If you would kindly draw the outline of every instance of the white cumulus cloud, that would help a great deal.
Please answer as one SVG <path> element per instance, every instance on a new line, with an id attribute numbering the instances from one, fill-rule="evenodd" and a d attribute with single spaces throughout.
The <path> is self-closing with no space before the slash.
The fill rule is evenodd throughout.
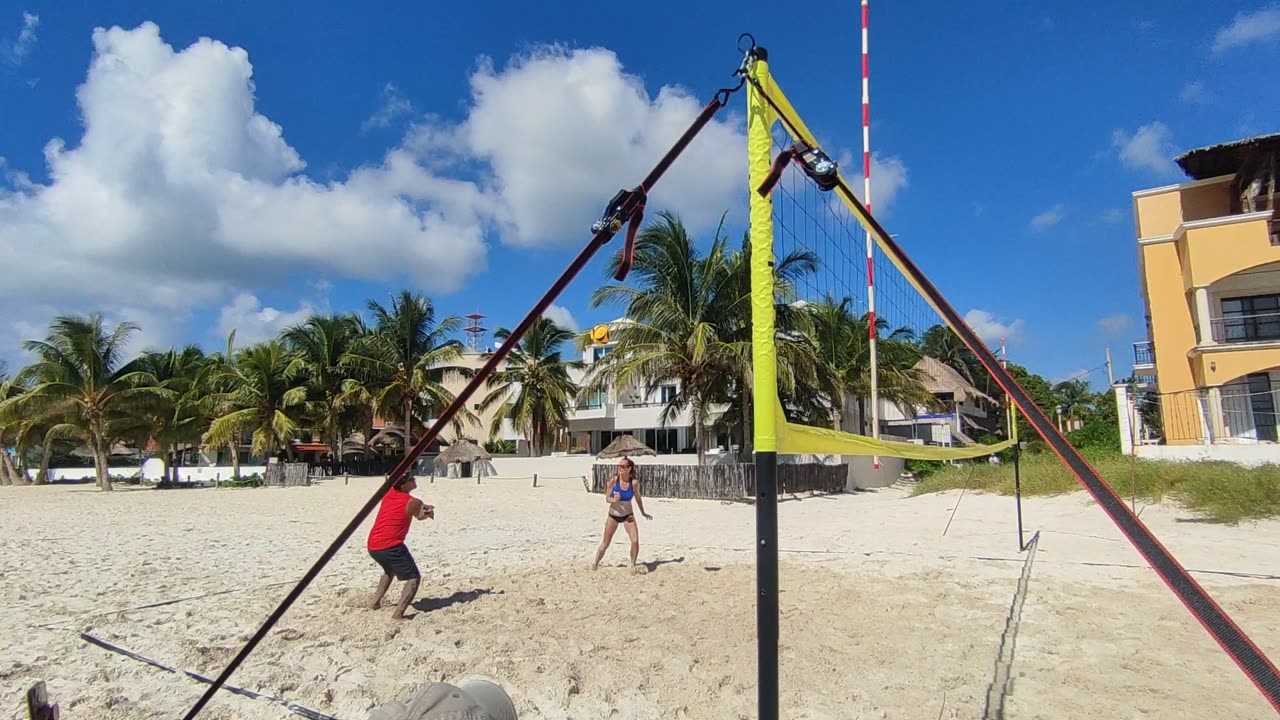
<path id="1" fill-rule="evenodd" d="M 1232 48 L 1265 41 L 1280 36 L 1280 5 L 1273 4 L 1252 12 L 1237 12 L 1231 23 L 1217 31 L 1214 37 L 1213 48 L 1214 53 L 1221 53 Z"/>
<path id="2" fill-rule="evenodd" d="M 395 119 L 413 112 L 413 106 L 410 100 L 402 94 L 394 83 L 388 83 L 384 86 L 381 96 L 381 105 L 376 112 L 362 123 L 361 132 L 389 127 Z"/>
<path id="3" fill-rule="evenodd" d="M 1133 326 L 1133 320 L 1128 314 L 1119 314 L 1102 318 L 1098 322 L 1099 328 L 1103 331 L 1110 334 L 1117 334 L 1126 332 Z"/>
<path id="4" fill-rule="evenodd" d="M 39 184 L 13 169 L 0 184 L 0 267 L 17 268 L 0 287 L 10 329 L 44 326 L 52 310 L 164 319 L 166 330 L 182 336 L 181 320 L 200 308 L 246 307 L 243 294 L 293 278 L 318 277 L 404 283 L 434 294 L 453 291 L 486 267 L 486 243 L 493 237 L 516 246 L 581 241 L 615 189 L 634 186 L 702 108 L 702 102 L 683 89 L 664 85 L 652 97 L 610 50 L 544 48 L 516 58 L 501 69 L 483 60 L 472 74 L 464 120 L 454 125 L 425 117 L 386 155 L 325 183 L 307 176 L 305 159 L 286 141 L 284 129 L 257 111 L 248 51 L 205 38 L 179 50 L 165 43 L 156 24 L 145 23 L 134 29 L 95 29 L 92 61 L 76 96 L 84 131 L 78 140 L 51 139 L 44 148 L 49 180 Z M 744 196 L 744 139 L 739 118 L 726 114 L 709 124 L 655 190 L 648 206 L 677 210 L 695 232 L 710 225 Z M 388 118 L 404 112 L 398 89 L 390 88 L 384 97 Z"/>
<path id="5" fill-rule="evenodd" d="M 1024 324 L 1022 319 L 1007 321 L 988 311 L 974 308 L 968 311 L 964 316 L 965 322 L 981 340 L 989 345 L 997 345 L 1003 338 L 1010 343 L 1021 337 Z"/>
<path id="6" fill-rule="evenodd" d="M 1064 204 L 1058 203 L 1047 210 L 1032 217 L 1029 224 L 1032 229 L 1036 231 L 1041 231 L 1060 223 L 1064 216 Z"/>
<path id="7" fill-rule="evenodd" d="M 286 327 L 304 322 L 307 318 L 316 313 L 316 309 L 308 302 L 302 301 L 295 310 L 287 311 L 268 306 L 263 306 L 259 298 L 250 293 L 239 293 L 229 303 L 220 309 L 217 324 L 217 330 L 220 337 L 225 337 L 234 329 L 236 346 L 242 347 L 275 337 Z"/>
<path id="8" fill-rule="evenodd" d="M 894 155 L 883 155 L 873 152 L 870 160 L 872 212 L 878 216 L 887 213 L 901 191 L 909 185 L 908 169 L 902 159 Z M 861 156 L 856 157 L 851 151 L 845 150 L 836 158 L 842 175 L 858 198 L 865 202 L 862 163 Z"/>
<path id="9" fill-rule="evenodd" d="M 1105 211 L 1100 218 L 1103 223 L 1115 225 L 1123 222 L 1127 216 L 1127 212 L 1124 210 L 1116 208 L 1112 208 Z"/>
<path id="10" fill-rule="evenodd" d="M 1180 92 L 1181 101 L 1191 104 L 1206 104 L 1212 99 L 1203 81 L 1194 81 L 1185 85 Z"/>
<path id="11" fill-rule="evenodd" d="M 26 302 L 54 297 L 64 304 L 111 308 L 125 304 L 146 308 L 183 310 L 221 300 L 232 286 L 246 287 L 284 274 L 331 271 L 339 275 L 389 280 L 403 273 L 419 285 L 432 290 L 451 290 L 484 261 L 480 194 L 474 187 L 445 182 L 425 183 L 396 155 L 353 173 L 347 181 L 319 184 L 300 174 L 306 163 L 284 139 L 281 127 L 255 111 L 248 53 L 205 38 L 178 52 L 162 41 L 157 26 L 147 23 L 134 30 L 100 29 L 93 33 L 94 57 L 77 97 L 84 123 L 83 138 L 73 147 L 56 137 L 45 146 L 50 182 L 0 191 L 0 266 L 24 268 L 0 286 L 0 298 Z"/>
<path id="12" fill-rule="evenodd" d="M 21 65 L 34 48 L 37 41 L 37 35 L 36 31 L 40 23 L 39 16 L 29 12 L 23 11 L 23 22 L 18 36 L 15 40 L 0 46 L 0 51 L 6 63 L 13 67 Z"/>
<path id="13" fill-rule="evenodd" d="M 465 122 L 439 136 L 459 140 L 464 153 L 485 163 L 491 172 L 487 182 L 503 201 L 503 240 L 519 245 L 581 242 L 617 188 L 633 188 L 693 120 L 705 103 L 681 87 L 664 86 L 651 98 L 639 77 L 625 73 L 618 57 L 611 50 L 546 47 L 514 60 L 501 71 L 484 59 L 471 78 L 472 104 Z M 709 123 L 671 168 L 651 196 L 648 207 L 674 209 L 690 226 L 701 227 L 716 222 L 724 211 L 742 202 L 745 171 L 745 140 L 740 122 L 728 115 Z"/>
<path id="14" fill-rule="evenodd" d="M 573 316 L 570 310 L 560 305 L 552 304 L 547 309 L 544 314 L 545 317 L 551 320 L 561 327 L 574 332 L 579 331 L 579 325 L 577 321 Z"/>
<path id="15" fill-rule="evenodd" d="M 1113 131 L 1112 145 L 1124 165 L 1132 169 L 1147 171 L 1157 175 L 1167 176 L 1177 172 L 1172 160 L 1177 151 L 1173 144 L 1171 131 L 1164 123 L 1157 121 L 1140 127 L 1131 134 L 1123 130 Z"/>

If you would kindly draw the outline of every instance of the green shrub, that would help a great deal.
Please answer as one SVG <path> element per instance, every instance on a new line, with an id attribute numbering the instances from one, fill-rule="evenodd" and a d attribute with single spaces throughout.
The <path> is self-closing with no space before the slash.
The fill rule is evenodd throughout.
<path id="1" fill-rule="evenodd" d="M 1171 499 L 1201 517 L 1215 522 L 1230 523 L 1280 516 L 1280 465 L 1269 464 L 1250 469 L 1233 463 L 1208 461 L 1188 462 L 1137 460 L 1103 449 L 1081 451 L 1086 460 L 1120 498 L 1148 503 Z M 920 482 L 914 490 L 915 495 L 965 488 L 970 490 L 1011 495 L 1014 491 L 1014 469 L 1012 464 L 990 465 L 983 461 L 959 465 L 946 465 Z M 1021 489 L 1024 496 L 1052 496 L 1083 490 L 1077 478 L 1052 454 L 1033 455 L 1023 452 L 1020 463 Z"/>
<path id="2" fill-rule="evenodd" d="M 933 475 L 943 469 L 947 464 L 940 461 L 933 461 L 909 459 L 904 462 L 904 470 L 910 473 L 918 480 L 923 480 Z"/>
<path id="3" fill-rule="evenodd" d="M 237 476 L 221 482 L 221 487 L 261 487 L 264 483 L 262 475 L 257 473 L 247 475 Z"/>
<path id="4" fill-rule="evenodd" d="M 492 454 L 514 454 L 517 450 L 517 445 L 515 441 L 502 439 L 486 441 L 483 446 L 486 451 Z"/>
<path id="5" fill-rule="evenodd" d="M 1118 453 L 1121 449 L 1118 425 L 1114 421 L 1100 420 L 1094 420 L 1085 424 L 1082 428 L 1066 433 L 1066 439 L 1079 450 L 1092 449 L 1108 451 Z"/>

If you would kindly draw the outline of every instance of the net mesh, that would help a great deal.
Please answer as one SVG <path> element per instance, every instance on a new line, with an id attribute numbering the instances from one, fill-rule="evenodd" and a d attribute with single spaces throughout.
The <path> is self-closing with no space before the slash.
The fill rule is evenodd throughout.
<path id="1" fill-rule="evenodd" d="M 871 436 L 869 312 L 866 251 L 868 232 L 835 192 L 824 192 L 793 162 L 786 167 L 772 193 L 775 270 L 778 276 L 779 393 L 788 422 Z M 999 389 L 984 368 L 971 360 L 935 310 L 878 246 L 874 246 L 880 438 L 948 447 L 973 445 L 980 438 L 1005 436 Z M 790 148 L 794 140 L 781 122 L 770 129 L 773 157 Z M 956 385 L 957 376 L 980 394 L 944 392 L 945 388 Z M 808 358 L 794 346 L 808 342 L 816 357 Z M 842 389 L 846 396 L 842 403 L 832 400 Z"/>

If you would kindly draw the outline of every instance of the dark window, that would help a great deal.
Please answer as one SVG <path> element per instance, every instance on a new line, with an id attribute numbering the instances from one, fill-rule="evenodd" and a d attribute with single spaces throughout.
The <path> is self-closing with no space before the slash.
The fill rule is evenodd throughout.
<path id="1" fill-rule="evenodd" d="M 1247 385 L 1258 441 L 1277 442 L 1277 423 L 1275 402 L 1271 389 L 1270 376 L 1266 373 L 1250 374 L 1247 378 Z"/>
<path id="2" fill-rule="evenodd" d="M 1243 342 L 1280 339 L 1280 295 L 1262 295 L 1246 297 L 1225 298 L 1221 301 L 1223 317 L 1223 333 L 1222 340 L 1226 342 Z"/>
<path id="3" fill-rule="evenodd" d="M 677 440 L 677 430 L 673 428 L 650 428 L 645 430 L 645 444 L 660 454 L 666 454 L 675 453 L 679 451 Z"/>

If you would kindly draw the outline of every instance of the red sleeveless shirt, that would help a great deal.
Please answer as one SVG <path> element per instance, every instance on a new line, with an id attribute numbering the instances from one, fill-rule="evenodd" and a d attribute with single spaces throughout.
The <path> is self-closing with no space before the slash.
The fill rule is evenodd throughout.
<path id="1" fill-rule="evenodd" d="M 368 538 L 367 546 L 370 551 L 386 549 L 403 543 L 409 530 L 412 520 L 406 512 L 406 507 L 412 498 L 410 494 L 391 487 L 383 498 Z"/>

